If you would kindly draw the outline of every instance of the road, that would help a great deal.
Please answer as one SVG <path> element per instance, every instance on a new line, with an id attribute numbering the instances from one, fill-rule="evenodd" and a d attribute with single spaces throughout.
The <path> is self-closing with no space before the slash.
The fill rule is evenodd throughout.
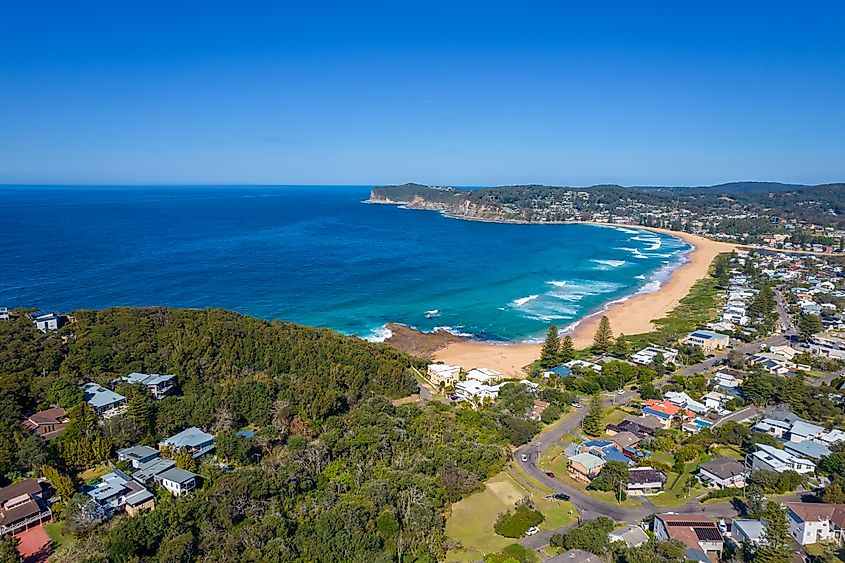
<path id="1" fill-rule="evenodd" d="M 674 374 L 683 376 L 694 375 L 713 368 L 718 362 L 727 358 L 731 350 L 715 353 L 712 358 L 709 358 L 699 363 L 682 369 Z M 771 346 L 785 345 L 790 341 L 784 336 L 780 334 L 732 348 L 742 354 L 758 352 L 762 345 Z"/>

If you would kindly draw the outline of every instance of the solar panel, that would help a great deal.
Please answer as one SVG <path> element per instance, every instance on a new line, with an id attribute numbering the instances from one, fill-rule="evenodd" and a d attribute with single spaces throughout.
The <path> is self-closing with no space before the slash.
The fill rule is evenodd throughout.
<path id="1" fill-rule="evenodd" d="M 671 521 L 667 523 L 670 527 L 698 527 L 707 526 L 711 524 L 709 522 L 695 521 Z"/>
<path id="2" fill-rule="evenodd" d="M 708 527 L 702 528 L 703 527 L 698 527 L 693 529 L 699 541 L 721 541 L 722 539 L 721 533 L 716 529 Z"/>

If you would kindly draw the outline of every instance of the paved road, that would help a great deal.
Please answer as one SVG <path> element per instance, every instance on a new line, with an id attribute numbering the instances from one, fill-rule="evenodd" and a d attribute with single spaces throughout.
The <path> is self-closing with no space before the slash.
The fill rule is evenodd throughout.
<path id="1" fill-rule="evenodd" d="M 761 413 L 763 411 L 759 407 L 749 406 L 734 412 L 726 416 L 715 422 L 713 426 L 717 427 L 729 421 L 738 422 L 754 417 Z"/>

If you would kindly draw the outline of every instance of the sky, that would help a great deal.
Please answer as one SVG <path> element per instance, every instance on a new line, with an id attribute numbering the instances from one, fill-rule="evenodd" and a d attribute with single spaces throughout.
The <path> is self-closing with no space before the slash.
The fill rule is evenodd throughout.
<path id="1" fill-rule="evenodd" d="M 794 2 L 560 2 L 266 2 L 162 1 L 124 2 L 0 0 L 0 183 L 123 184 L 376 184 L 412 181 L 442 185 L 554 184 L 701 185 L 737 180 L 765 180 L 806 183 L 845 181 L 845 3 L 838 1 Z"/>

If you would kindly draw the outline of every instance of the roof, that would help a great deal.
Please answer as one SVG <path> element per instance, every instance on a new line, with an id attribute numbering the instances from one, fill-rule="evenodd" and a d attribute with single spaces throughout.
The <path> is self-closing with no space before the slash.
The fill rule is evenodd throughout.
<path id="1" fill-rule="evenodd" d="M 117 455 L 130 458 L 136 460 L 158 455 L 158 450 L 148 446 L 136 445 L 131 447 L 118 450 Z"/>
<path id="2" fill-rule="evenodd" d="M 64 408 L 58 407 L 53 407 L 34 413 L 27 418 L 35 424 L 47 424 L 56 423 L 68 416 Z"/>
<path id="3" fill-rule="evenodd" d="M 588 470 L 603 466 L 606 463 L 601 458 L 589 453 L 581 453 L 583 454 L 578 454 L 569 458 L 569 462 L 574 462 L 579 464 Z"/>
<path id="4" fill-rule="evenodd" d="M 26 494 L 33 495 L 40 494 L 42 491 L 42 487 L 40 483 L 33 479 L 27 479 L 2 488 L 0 488 L 0 504 L 4 503 L 13 498 Z"/>
<path id="5" fill-rule="evenodd" d="M 793 464 L 799 464 L 815 466 L 813 462 L 807 459 L 797 457 L 783 450 L 763 444 L 755 444 L 759 450 L 753 454 L 772 466 L 790 466 Z M 786 467 L 786 469 L 791 469 L 791 467 Z"/>
<path id="6" fill-rule="evenodd" d="M 146 374 L 134 372 L 122 378 L 124 381 L 131 384 L 138 383 L 149 386 L 154 385 L 158 385 L 172 380 L 175 376 L 168 374 Z"/>
<path id="7" fill-rule="evenodd" d="M 690 548 L 697 550 L 701 549 L 700 542 L 722 542 L 723 538 L 716 524 L 708 518 L 691 514 L 659 514 L 654 516 L 663 522 L 670 538 L 680 541 Z"/>
<path id="8" fill-rule="evenodd" d="M 203 431 L 196 427 L 190 427 L 162 441 L 162 444 L 178 449 L 186 447 L 191 448 L 199 447 L 210 441 L 214 441 L 214 436 Z"/>
<path id="9" fill-rule="evenodd" d="M 809 440 L 798 442 L 787 442 L 785 445 L 785 449 L 794 455 L 807 457 L 811 459 L 818 460 L 831 454 L 831 450 L 825 445 Z"/>
<path id="10" fill-rule="evenodd" d="M 617 445 L 618 447 L 623 448 L 628 448 L 636 444 L 641 440 L 634 433 L 627 431 L 623 431 L 619 432 L 610 438 L 610 441 Z"/>
<path id="11" fill-rule="evenodd" d="M 593 554 L 581 550 L 573 549 L 556 555 L 544 563 L 602 563 L 600 558 Z"/>
<path id="12" fill-rule="evenodd" d="M 641 545 L 649 540 L 649 537 L 641 527 L 634 525 L 627 525 L 613 531 L 608 535 L 612 541 L 624 541 L 628 547 L 634 547 Z"/>
<path id="13" fill-rule="evenodd" d="M 829 520 L 841 527 L 845 527 L 845 504 L 811 503 L 788 502 L 784 505 L 803 522 L 814 521 Z"/>
<path id="14" fill-rule="evenodd" d="M 666 475 L 661 471 L 650 468 L 633 468 L 629 470 L 628 484 L 642 484 L 659 482 L 664 483 L 667 481 Z"/>
<path id="15" fill-rule="evenodd" d="M 690 336 L 706 340 L 715 339 L 723 339 L 728 338 L 728 336 L 714 331 L 706 330 L 697 330 L 688 335 Z"/>
<path id="16" fill-rule="evenodd" d="M 143 482 L 147 482 L 155 476 L 175 466 L 175 462 L 169 459 L 163 458 L 156 458 L 145 463 L 139 466 L 137 470 L 133 472 L 133 478 Z"/>
<path id="17" fill-rule="evenodd" d="M 740 475 L 747 474 L 748 470 L 740 463 L 728 457 L 724 457 L 709 461 L 702 465 L 701 469 L 705 470 L 721 479 L 728 479 Z"/>
<path id="18" fill-rule="evenodd" d="M 803 436 L 807 436 L 815 434 L 819 434 L 825 431 L 823 427 L 800 420 L 795 422 L 790 430 L 791 433 L 798 434 Z"/>
<path id="19" fill-rule="evenodd" d="M 732 524 L 732 532 L 741 529 L 745 535 L 751 540 L 758 540 L 763 536 L 764 526 L 760 520 L 746 519 L 735 519 Z"/>
<path id="20" fill-rule="evenodd" d="M 174 467 L 158 474 L 158 478 L 178 483 L 185 483 L 197 477 L 196 473 Z"/>
<path id="21" fill-rule="evenodd" d="M 125 400 L 125 397 L 115 392 L 105 388 L 95 383 L 87 383 L 82 386 L 84 393 L 83 399 L 94 407 L 104 407 Z"/>

